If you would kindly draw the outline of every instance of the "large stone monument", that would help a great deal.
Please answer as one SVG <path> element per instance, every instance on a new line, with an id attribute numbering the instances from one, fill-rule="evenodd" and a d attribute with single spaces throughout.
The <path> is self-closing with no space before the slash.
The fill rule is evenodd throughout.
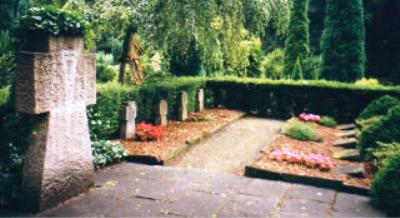
<path id="1" fill-rule="evenodd" d="M 121 118 L 121 126 L 120 137 L 123 139 L 135 139 L 135 133 L 136 135 L 135 128 L 135 124 L 137 108 L 136 103 L 132 101 L 128 101 L 122 105 Z"/>
<path id="2" fill-rule="evenodd" d="M 186 91 L 182 91 L 180 96 L 179 115 L 179 120 L 181 121 L 185 121 L 188 117 L 188 93 Z"/>
<path id="3" fill-rule="evenodd" d="M 36 115 L 43 114 L 44 118 L 35 127 L 35 132 L 30 139 L 30 143 L 25 158 L 23 173 L 23 186 L 30 195 L 35 210 L 43 210 L 54 206 L 69 198 L 87 190 L 94 182 L 94 171 L 86 110 L 86 106 L 96 102 L 96 89 L 95 56 L 83 54 L 83 41 L 81 37 L 48 36 L 47 52 L 26 51 L 19 54 L 17 58 L 16 81 L 16 108 L 20 112 Z"/>

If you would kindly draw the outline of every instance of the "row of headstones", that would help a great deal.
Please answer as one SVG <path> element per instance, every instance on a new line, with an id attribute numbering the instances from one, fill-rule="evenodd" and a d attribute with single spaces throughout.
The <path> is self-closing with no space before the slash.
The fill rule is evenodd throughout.
<path id="1" fill-rule="evenodd" d="M 132 101 L 128 101 L 123 104 L 121 110 L 121 120 L 120 137 L 123 139 L 134 139 L 136 134 L 135 127 L 136 129 L 136 123 L 135 121 L 137 116 L 137 112 L 138 108 L 136 102 Z M 156 124 L 166 126 L 168 123 L 168 102 L 165 100 L 161 100 L 157 107 L 156 113 L 157 117 L 155 121 Z M 180 93 L 179 104 L 179 121 L 185 121 L 188 117 L 188 94 L 185 90 Z M 196 111 L 199 112 L 204 110 L 204 89 L 199 89 L 196 95 Z"/>

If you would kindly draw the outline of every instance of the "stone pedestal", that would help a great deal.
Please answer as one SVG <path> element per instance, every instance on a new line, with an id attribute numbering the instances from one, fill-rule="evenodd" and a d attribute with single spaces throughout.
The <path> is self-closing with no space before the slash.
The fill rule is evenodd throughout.
<path id="1" fill-rule="evenodd" d="M 86 109 L 86 105 L 96 103 L 96 90 L 95 55 L 83 55 L 83 42 L 81 37 L 57 37 L 49 36 L 48 41 L 48 52 L 44 53 L 38 52 L 21 52 L 17 57 L 16 80 L 16 107 L 18 111 L 31 114 L 44 114 L 44 118 L 35 128 L 35 134 L 31 137 L 24 164 L 23 173 L 23 186 L 34 202 L 28 202 L 40 211 L 57 205 L 70 197 L 75 196 L 88 189 L 94 182 L 94 172 Z"/>
<path id="2" fill-rule="evenodd" d="M 161 100 L 157 108 L 156 114 L 157 114 L 156 124 L 159 125 L 166 126 L 168 123 L 168 117 L 167 119 L 168 111 L 168 104 L 166 100 Z"/>
<path id="3" fill-rule="evenodd" d="M 204 109 L 204 89 L 199 89 L 199 92 L 197 93 L 196 106 L 196 111 L 199 112 L 203 111 Z"/>
<path id="4" fill-rule="evenodd" d="M 121 114 L 121 126 L 120 137 L 123 139 L 135 139 L 135 125 L 137 107 L 135 102 L 131 101 L 127 102 L 122 105 Z"/>
<path id="5" fill-rule="evenodd" d="M 185 121 L 188 117 L 188 95 L 186 91 L 182 91 L 180 96 L 179 109 L 179 120 L 181 121 Z"/>

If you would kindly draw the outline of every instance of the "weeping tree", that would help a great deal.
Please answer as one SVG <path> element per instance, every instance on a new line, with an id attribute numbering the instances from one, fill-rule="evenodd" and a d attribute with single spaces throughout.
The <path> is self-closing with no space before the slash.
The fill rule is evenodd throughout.
<path id="1" fill-rule="evenodd" d="M 294 0 L 291 10 L 290 19 L 285 47 L 284 66 L 284 70 L 288 77 L 294 79 L 302 79 L 304 75 L 300 75 L 302 71 L 301 68 L 304 60 L 308 57 L 310 53 L 309 42 L 309 29 L 308 8 L 309 0 Z"/>
<path id="2" fill-rule="evenodd" d="M 363 4 L 362 0 L 326 0 L 326 10 L 325 27 L 321 41 L 322 59 L 322 65 L 321 74 L 324 79 L 348 82 L 353 82 L 362 77 L 364 73 L 366 59 L 365 52 L 365 36 L 364 17 Z"/>

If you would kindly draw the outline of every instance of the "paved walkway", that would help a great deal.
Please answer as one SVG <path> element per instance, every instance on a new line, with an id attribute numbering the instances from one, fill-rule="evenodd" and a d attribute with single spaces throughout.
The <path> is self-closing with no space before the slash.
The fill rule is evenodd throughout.
<path id="1" fill-rule="evenodd" d="M 263 180 L 252 179 L 234 175 L 216 172 L 212 173 L 194 169 L 178 169 L 169 167 L 149 166 L 130 163 L 122 163 L 101 171 L 96 174 L 97 187 L 90 192 L 79 197 L 72 199 L 61 206 L 38 215 L 41 216 L 96 217 L 108 216 L 117 217 L 157 217 L 161 216 L 172 217 L 277 217 L 359 217 L 382 216 L 384 215 L 371 206 L 367 197 L 342 193 L 315 187 Z"/>
<path id="2" fill-rule="evenodd" d="M 280 128 L 284 122 L 275 120 L 250 117 L 246 117 L 231 124 L 222 130 L 196 145 L 179 161 L 175 165 L 176 167 L 191 168 L 200 168 L 206 170 L 222 172 L 239 172 L 244 169 L 245 165 L 254 161 L 259 155 L 261 148 L 273 142 L 279 135 Z"/>

